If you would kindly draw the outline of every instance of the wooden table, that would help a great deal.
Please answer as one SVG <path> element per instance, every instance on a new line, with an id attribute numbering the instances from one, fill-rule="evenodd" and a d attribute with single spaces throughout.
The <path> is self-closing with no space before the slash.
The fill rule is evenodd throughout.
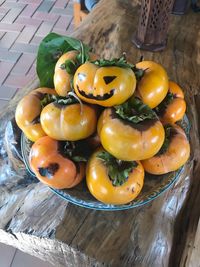
<path id="1" fill-rule="evenodd" d="M 145 59 L 153 60 L 165 66 L 170 78 L 180 84 L 185 92 L 188 105 L 187 113 L 192 126 L 190 135 L 192 152 L 191 158 L 179 180 L 174 184 L 172 188 L 150 203 L 142 207 L 125 211 L 109 212 L 90 210 L 76 206 L 65 201 L 55 195 L 46 187 L 29 176 L 25 170 L 23 163 L 13 153 L 13 140 L 11 123 L 8 124 L 6 135 L 6 146 L 3 146 L 6 125 L 13 116 L 16 104 L 22 96 L 32 89 L 38 87 L 38 80 L 33 81 L 26 89 L 20 91 L 10 103 L 7 109 L 2 112 L 0 119 L 1 126 L 0 131 L 1 156 L 0 163 L 0 241 L 18 248 L 26 252 L 52 262 L 56 267 L 63 266 L 83 267 L 88 266 L 137 266 L 151 267 L 160 266 L 199 266 L 198 252 L 199 246 L 199 236 L 195 236 L 199 219 L 200 183 L 200 150 L 199 135 L 200 93 L 199 89 L 200 83 L 200 40 L 199 15 L 191 12 L 184 16 L 171 15 L 171 21 L 167 48 L 162 53 L 154 53 L 137 50 L 132 43 L 131 39 L 137 25 L 139 8 L 136 1 L 120 0 L 113 1 L 102 0 L 95 10 L 88 16 L 74 34 L 75 37 L 79 38 L 94 48 L 95 52 L 105 57 L 120 57 L 125 50 L 129 61 L 137 62 L 142 54 Z M 12 163 L 11 167 L 8 161 L 7 152 Z"/>

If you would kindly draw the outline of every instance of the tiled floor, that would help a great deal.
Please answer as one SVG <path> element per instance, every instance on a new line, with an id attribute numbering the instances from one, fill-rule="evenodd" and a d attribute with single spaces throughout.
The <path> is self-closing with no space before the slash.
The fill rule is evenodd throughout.
<path id="1" fill-rule="evenodd" d="M 43 261 L 37 258 L 18 250 L 10 246 L 5 245 L 1 243 L 0 244 L 0 267 L 54 267 L 50 263 Z"/>
<path id="2" fill-rule="evenodd" d="M 0 0 L 0 109 L 6 105 L 8 100 L 12 98 L 14 94 L 30 81 L 36 73 L 35 68 L 37 51 L 38 45 L 45 35 L 52 31 L 65 35 L 69 35 L 73 30 L 73 0 Z"/>
<path id="3" fill-rule="evenodd" d="M 0 110 L 6 106 L 9 100 L 13 97 L 17 90 L 21 90 L 23 86 L 27 84 L 32 79 L 36 73 L 35 68 L 35 62 L 38 45 L 45 35 L 52 31 L 65 35 L 69 35 L 73 30 L 73 7 L 72 9 L 73 0 L 0 0 Z M 0 243 L 0 267 L 50 267 L 51 265 L 38 259 L 13 248 Z"/>

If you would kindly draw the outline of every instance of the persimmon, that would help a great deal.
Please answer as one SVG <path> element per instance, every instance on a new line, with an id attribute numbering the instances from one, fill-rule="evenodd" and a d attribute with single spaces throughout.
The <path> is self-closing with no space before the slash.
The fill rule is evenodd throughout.
<path id="1" fill-rule="evenodd" d="M 30 167 L 40 181 L 49 186 L 58 189 L 71 188 L 80 183 L 85 175 L 85 163 L 81 162 L 74 162 L 72 157 L 66 154 L 64 149 L 63 142 L 56 141 L 48 136 L 45 136 L 36 141 L 31 148 L 29 158 Z M 69 150 L 69 148 L 66 149 Z"/>
<path id="2" fill-rule="evenodd" d="M 74 50 L 72 51 L 70 51 L 62 55 L 58 60 L 55 67 L 54 78 L 54 86 L 57 93 L 61 96 L 66 96 L 67 94 L 71 89 L 70 82 L 71 76 L 66 70 L 65 62 L 68 60 L 75 60 L 77 55 L 78 55 L 78 51 Z"/>
<path id="3" fill-rule="evenodd" d="M 57 93 L 52 89 L 44 87 L 40 88 L 39 88 L 32 91 L 27 95 L 22 98 L 18 104 L 16 109 L 15 116 L 16 122 L 19 128 L 22 130 L 29 140 L 33 141 L 33 142 L 37 140 L 41 137 L 46 135 L 40 123 L 40 116 L 42 109 L 42 101 L 47 94 L 50 95 L 57 95 Z"/>
<path id="4" fill-rule="evenodd" d="M 102 113 L 99 119 L 97 128 L 101 143 L 105 150 L 106 150 L 115 157 L 121 160 L 128 161 L 145 159 L 151 157 L 157 153 L 160 149 L 164 141 L 164 129 L 162 124 L 159 120 L 156 114 L 148 106 L 143 104 L 139 99 L 135 98 L 131 98 L 125 103 L 121 105 L 110 108 L 105 109 Z"/>
<path id="5" fill-rule="evenodd" d="M 188 159 L 190 155 L 190 146 L 185 133 L 181 127 L 175 124 L 170 124 L 165 126 L 165 141 L 160 151 L 154 156 L 148 159 L 142 161 L 142 164 L 146 172 L 157 175 L 165 174 L 169 172 L 178 170 L 179 168 L 185 164 Z"/>
<path id="6" fill-rule="evenodd" d="M 75 91 L 79 98 L 89 103 L 93 104 L 97 104 L 101 106 L 110 107 L 114 105 L 118 105 L 124 102 L 133 95 L 136 87 L 136 78 L 134 72 L 124 58 L 110 60 L 98 60 L 95 62 L 87 62 L 80 66 L 75 73 L 73 81 Z"/>
<path id="7" fill-rule="evenodd" d="M 91 157 L 87 164 L 86 173 L 86 180 L 88 188 L 91 194 L 98 200 L 104 203 L 117 205 L 124 204 L 128 203 L 136 198 L 140 192 L 143 186 L 144 180 L 144 169 L 139 161 L 121 161 L 117 159 L 104 150 L 99 148 Z"/>
<path id="8" fill-rule="evenodd" d="M 53 102 L 44 107 L 41 114 L 41 124 L 44 131 L 47 135 L 54 139 L 58 140 L 62 140 L 75 141 L 86 138 L 93 134 L 96 129 L 97 119 L 96 110 L 91 106 L 84 104 L 76 103 L 78 102 L 68 104 L 60 103 Z"/>
<path id="9" fill-rule="evenodd" d="M 140 97 L 141 100 L 151 108 L 154 108 L 162 102 L 166 95 L 168 90 L 168 77 L 166 72 L 164 68 L 159 64 L 155 62 L 151 61 L 142 61 L 138 63 L 137 62 L 136 67 L 139 69 L 143 70 L 144 74 L 141 79 L 138 83 L 137 86 L 136 95 Z"/>
<path id="10" fill-rule="evenodd" d="M 156 107 L 157 114 L 158 114 L 163 124 L 172 123 L 174 123 L 182 119 L 185 113 L 186 109 L 186 103 L 184 99 L 184 94 L 181 88 L 174 82 L 170 81 L 169 84 L 169 89 L 166 97 L 165 98 L 158 107 Z"/>

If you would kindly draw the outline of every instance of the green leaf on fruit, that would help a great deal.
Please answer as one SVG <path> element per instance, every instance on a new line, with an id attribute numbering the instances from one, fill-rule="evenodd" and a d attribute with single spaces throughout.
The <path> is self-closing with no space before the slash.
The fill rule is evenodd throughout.
<path id="1" fill-rule="evenodd" d="M 65 53 L 74 50 L 81 51 L 79 52 L 84 51 L 84 56 L 81 58 L 86 59 L 90 48 L 78 40 L 74 38 L 66 36 L 64 36 L 54 33 L 50 33 L 43 39 L 39 46 L 38 52 L 37 55 L 37 64 L 36 68 L 38 77 L 40 81 L 40 86 L 42 87 L 46 87 L 53 88 L 54 86 L 53 79 L 55 67 L 57 60 Z"/>
<path id="2" fill-rule="evenodd" d="M 157 117 L 155 112 L 149 107 L 143 103 L 140 99 L 135 97 L 131 97 L 129 100 L 122 104 L 117 106 L 114 106 L 116 114 L 118 114 L 121 119 L 126 120 L 133 123 L 139 123 L 145 120 L 150 119 L 156 119 Z"/>
<path id="3" fill-rule="evenodd" d="M 101 160 L 102 160 L 106 167 L 108 171 L 108 175 L 110 179 L 112 182 L 113 186 L 120 186 L 124 184 L 128 179 L 129 176 L 133 169 L 137 167 L 138 165 L 139 164 L 135 161 L 124 161 L 117 159 L 109 153 L 106 151 L 102 151 L 97 154 L 97 157 Z"/>

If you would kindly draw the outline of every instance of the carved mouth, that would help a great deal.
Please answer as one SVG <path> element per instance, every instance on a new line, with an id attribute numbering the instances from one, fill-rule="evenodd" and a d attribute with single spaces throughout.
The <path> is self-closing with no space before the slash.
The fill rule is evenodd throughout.
<path id="1" fill-rule="evenodd" d="M 112 89 L 109 93 L 104 94 L 103 96 L 99 95 L 94 96 L 94 95 L 90 93 L 91 94 L 86 94 L 84 91 L 80 90 L 79 86 L 77 85 L 78 92 L 84 97 L 90 99 L 92 99 L 100 101 L 106 100 L 110 98 L 114 95 L 114 90 L 116 89 Z"/>

